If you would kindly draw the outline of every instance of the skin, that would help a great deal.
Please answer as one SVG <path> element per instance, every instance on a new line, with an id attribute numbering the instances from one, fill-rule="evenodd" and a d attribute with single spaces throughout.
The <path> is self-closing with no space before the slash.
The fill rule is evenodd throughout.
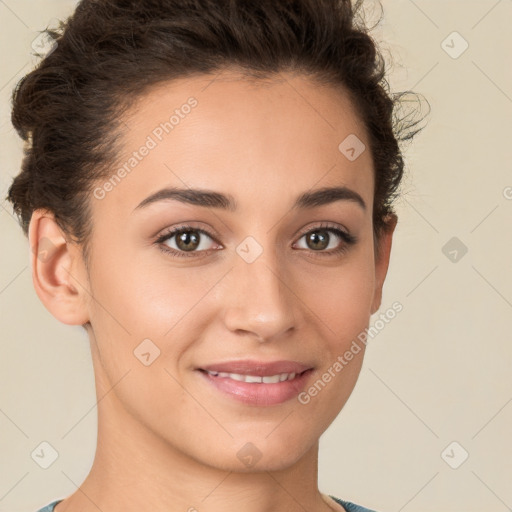
<path id="1" fill-rule="evenodd" d="M 195 369 L 199 366 L 233 359 L 294 360 L 315 366 L 307 385 L 311 385 L 344 353 L 380 306 L 396 216 L 390 217 L 377 254 L 372 224 L 373 166 L 369 149 L 351 162 L 337 149 L 340 142 L 353 133 L 369 147 L 366 131 L 343 90 L 318 85 L 305 76 L 284 74 L 264 83 L 250 81 L 227 69 L 217 77 L 204 75 L 163 84 L 144 94 L 125 118 L 121 154 L 113 172 L 144 142 L 153 129 L 193 94 L 199 104 L 102 200 L 91 197 L 93 227 L 89 273 L 78 246 L 68 241 L 48 211 L 36 210 L 29 230 L 34 288 L 47 309 L 61 322 L 75 326 L 88 323 L 98 402 L 98 443 L 92 469 L 81 487 L 56 507 L 56 512 L 151 510 L 158 512 L 243 510 L 247 512 L 344 510 L 319 492 L 317 484 L 318 440 L 345 404 L 355 386 L 363 359 L 364 349 L 305 406 L 295 399 L 267 407 L 240 403 L 218 391 Z M 134 210 L 145 197 L 167 186 L 206 188 L 232 195 L 239 205 L 236 212 L 167 200 Z M 200 234 L 203 253 L 181 258 L 160 251 L 155 240 L 164 230 L 185 222 L 209 231 L 213 238 Z M 302 210 L 291 209 L 294 198 L 309 190 L 333 186 L 348 186 L 363 198 L 367 209 L 347 200 Z M 309 248 L 305 234 L 326 221 L 357 236 L 357 242 L 338 255 L 320 255 L 345 243 L 331 232 L 329 249 Z M 245 262 L 235 249 L 248 236 L 254 237 L 264 252 L 252 263 Z M 160 355 L 147 367 L 132 352 L 147 337 L 160 349 Z M 249 441 L 262 455 L 254 467 L 245 466 L 236 454 Z M 44 237 L 56 247 L 47 258 L 35 257 Z M 176 236 L 163 244 L 178 250 Z"/>

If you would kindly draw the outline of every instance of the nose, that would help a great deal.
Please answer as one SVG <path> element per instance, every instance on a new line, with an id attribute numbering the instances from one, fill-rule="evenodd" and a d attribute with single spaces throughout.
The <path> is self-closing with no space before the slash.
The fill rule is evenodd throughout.
<path id="1" fill-rule="evenodd" d="M 293 290 L 293 286 L 283 271 L 271 257 L 260 256 L 256 261 L 249 263 L 239 260 L 229 275 L 229 283 L 225 293 L 229 299 L 224 314 L 224 321 L 226 326 L 230 331 L 248 335 L 247 332 L 261 342 L 272 341 L 289 334 L 299 326 L 295 323 L 299 317 L 297 306 L 298 299 Z"/>

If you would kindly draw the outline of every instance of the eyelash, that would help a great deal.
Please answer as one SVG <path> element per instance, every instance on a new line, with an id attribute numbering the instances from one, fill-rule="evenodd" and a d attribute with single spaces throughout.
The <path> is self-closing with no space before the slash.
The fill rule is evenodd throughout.
<path id="1" fill-rule="evenodd" d="M 313 232 L 323 230 L 334 234 L 340 238 L 343 242 L 337 249 L 333 249 L 329 251 L 311 251 L 315 256 L 324 257 L 331 257 L 340 255 L 344 253 L 353 245 L 357 244 L 357 237 L 342 230 L 335 226 L 325 223 L 308 230 L 300 234 L 298 240 Z M 207 253 L 213 250 L 193 251 L 188 252 L 184 251 L 178 251 L 167 246 L 163 243 L 179 233 L 189 231 L 193 231 L 207 236 L 216 242 L 215 238 L 208 232 L 203 229 L 189 225 L 181 225 L 164 233 L 157 238 L 155 242 L 161 251 L 167 254 L 178 257 L 198 257 L 197 255 L 201 253 Z"/>

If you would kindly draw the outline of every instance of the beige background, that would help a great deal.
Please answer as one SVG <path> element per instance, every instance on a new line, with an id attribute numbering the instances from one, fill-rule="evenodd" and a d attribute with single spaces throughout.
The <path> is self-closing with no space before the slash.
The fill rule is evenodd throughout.
<path id="1" fill-rule="evenodd" d="M 405 309 L 369 343 L 365 362 L 355 391 L 340 415 L 321 440 L 319 485 L 322 491 L 386 512 L 443 511 L 504 511 L 512 508 L 512 388 L 511 384 L 512 352 L 512 236 L 512 66 L 512 0 L 383 0 L 384 18 L 374 35 L 393 57 L 390 79 L 392 89 L 420 92 L 429 100 L 432 110 L 427 127 L 406 152 L 408 173 L 398 210 L 400 218 L 381 312 L 398 300 Z M 41 304 L 32 287 L 28 244 L 4 200 L 0 212 L 2 243 L 0 274 L 1 335 L 0 387 L 0 511 L 28 512 L 73 492 L 87 474 L 92 463 L 96 440 L 96 413 L 92 369 L 87 340 L 80 327 L 60 325 Z M 75 3 L 70 0 L 0 0 L 2 66 L 0 84 L 1 195 L 3 199 L 20 162 L 21 146 L 9 122 L 9 96 L 17 80 L 33 66 L 30 43 L 51 19 L 71 13 Z M 59 457 L 46 471 L 35 463 L 30 454 L 44 440 L 57 449 Z M 469 249 L 463 257 L 452 263 L 441 249 L 454 236 Z M 449 34 L 456 31 L 470 44 L 467 50 L 456 59 L 448 55 L 461 48 L 462 40 Z M 448 466 L 460 464 L 466 450 L 470 456 L 456 469 Z"/>

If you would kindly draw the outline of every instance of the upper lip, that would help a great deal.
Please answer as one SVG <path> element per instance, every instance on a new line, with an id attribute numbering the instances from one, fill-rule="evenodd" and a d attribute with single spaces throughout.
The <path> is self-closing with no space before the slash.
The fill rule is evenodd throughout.
<path id="1" fill-rule="evenodd" d="M 267 362 L 250 360 L 235 360 L 211 364 L 209 365 L 200 367 L 199 369 L 208 371 L 232 373 L 244 375 L 265 376 L 270 376 L 285 373 L 301 373 L 313 367 L 298 362 L 285 360 Z"/>

